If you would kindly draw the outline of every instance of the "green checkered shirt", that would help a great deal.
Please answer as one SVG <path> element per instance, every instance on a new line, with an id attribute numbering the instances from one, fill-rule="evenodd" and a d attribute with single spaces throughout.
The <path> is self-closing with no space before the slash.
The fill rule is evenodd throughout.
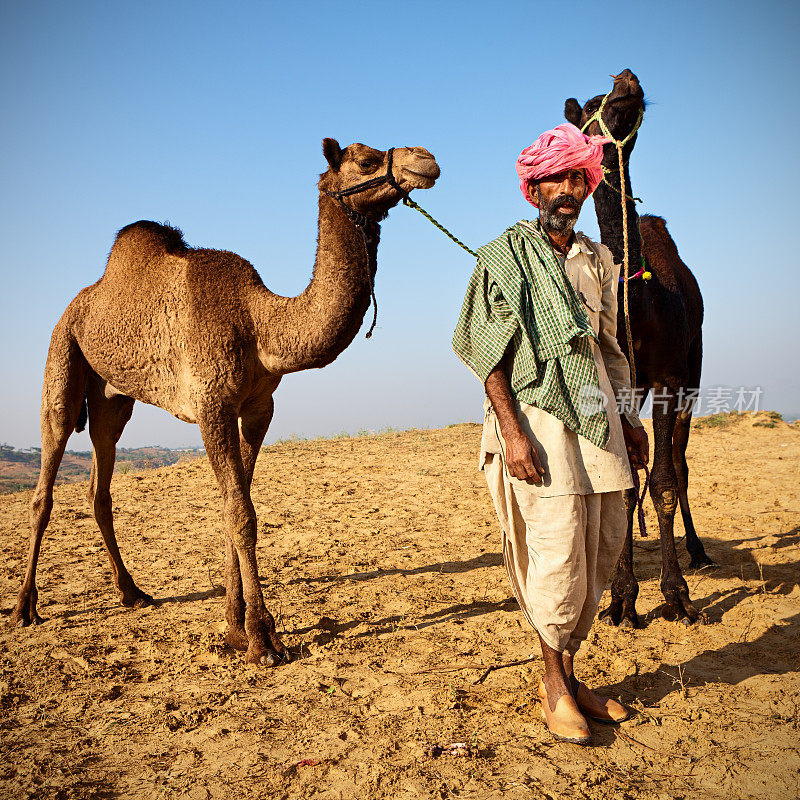
<path id="1" fill-rule="evenodd" d="M 554 253 L 549 241 L 539 230 L 518 222 L 497 238 L 478 250 L 478 261 L 469 283 L 452 344 L 455 352 L 483 383 L 509 349 L 511 358 L 510 386 L 517 400 L 533 405 L 555 416 L 569 428 L 600 447 L 605 447 L 609 437 L 608 417 L 598 400 L 600 394 L 597 370 L 592 353 L 591 340 L 597 338 L 581 302 Z"/>

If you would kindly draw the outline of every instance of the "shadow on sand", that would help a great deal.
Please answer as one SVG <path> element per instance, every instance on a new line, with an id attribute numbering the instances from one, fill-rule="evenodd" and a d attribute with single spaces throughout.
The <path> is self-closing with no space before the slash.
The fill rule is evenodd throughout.
<path id="1" fill-rule="evenodd" d="M 390 567 L 385 569 L 379 568 L 366 572 L 328 575 L 311 578 L 297 578 L 288 582 L 292 584 L 332 583 L 350 580 L 355 581 L 364 581 L 382 577 L 398 575 L 407 576 L 428 573 L 453 574 L 468 572 L 475 569 L 502 565 L 503 559 L 501 553 L 486 553 L 465 561 L 440 562 L 434 564 L 406 569 Z"/>

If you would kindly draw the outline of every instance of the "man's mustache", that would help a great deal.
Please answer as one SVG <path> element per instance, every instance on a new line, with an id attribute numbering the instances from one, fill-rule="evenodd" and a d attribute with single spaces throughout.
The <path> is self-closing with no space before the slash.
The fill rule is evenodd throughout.
<path id="1" fill-rule="evenodd" d="M 549 205 L 549 211 L 555 211 L 561 207 L 567 207 L 572 209 L 576 212 L 580 210 L 580 205 L 573 196 L 562 194 L 554 199 Z"/>

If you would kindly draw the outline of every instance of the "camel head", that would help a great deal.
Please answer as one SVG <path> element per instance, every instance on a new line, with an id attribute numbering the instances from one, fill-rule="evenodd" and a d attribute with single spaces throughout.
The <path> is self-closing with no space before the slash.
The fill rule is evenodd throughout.
<path id="1" fill-rule="evenodd" d="M 329 193 L 343 193 L 345 203 L 357 212 L 379 220 L 408 193 L 414 189 L 426 189 L 432 187 L 440 174 L 440 169 L 433 155 L 423 147 L 400 147 L 384 152 L 356 142 L 342 149 L 336 139 L 324 138 L 323 143 L 323 152 L 328 163 L 328 170 L 320 176 L 319 189 Z M 387 179 L 390 172 L 393 182 Z"/>
<path id="2" fill-rule="evenodd" d="M 630 69 L 626 69 L 614 77 L 614 84 L 603 109 L 603 120 L 615 139 L 621 141 L 631 133 L 645 107 L 644 95 L 636 75 Z M 580 129 L 599 108 L 604 95 L 600 94 L 590 99 L 582 107 L 574 97 L 565 101 L 565 118 Z M 598 121 L 594 119 L 584 132 L 589 135 L 598 135 L 602 134 Z M 606 145 L 606 154 L 613 153 L 613 147 Z M 635 142 L 635 135 L 629 145 L 631 150 Z"/>

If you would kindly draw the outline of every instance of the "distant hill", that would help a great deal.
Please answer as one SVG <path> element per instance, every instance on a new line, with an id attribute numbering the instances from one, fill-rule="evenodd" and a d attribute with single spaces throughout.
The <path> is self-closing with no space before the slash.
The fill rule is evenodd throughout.
<path id="1" fill-rule="evenodd" d="M 0 494 L 4 494 L 33 488 L 37 483 L 40 466 L 40 448 L 32 448 L 19 450 L 5 444 L 0 444 Z M 145 447 L 141 448 L 117 448 L 115 471 L 123 474 L 131 470 L 136 470 L 161 467 L 178 462 L 181 458 L 202 455 L 205 451 L 200 448 L 171 449 L 160 447 Z M 60 466 L 57 480 L 58 484 L 73 482 L 88 479 L 91 471 L 92 457 L 91 451 L 66 451 Z"/>

